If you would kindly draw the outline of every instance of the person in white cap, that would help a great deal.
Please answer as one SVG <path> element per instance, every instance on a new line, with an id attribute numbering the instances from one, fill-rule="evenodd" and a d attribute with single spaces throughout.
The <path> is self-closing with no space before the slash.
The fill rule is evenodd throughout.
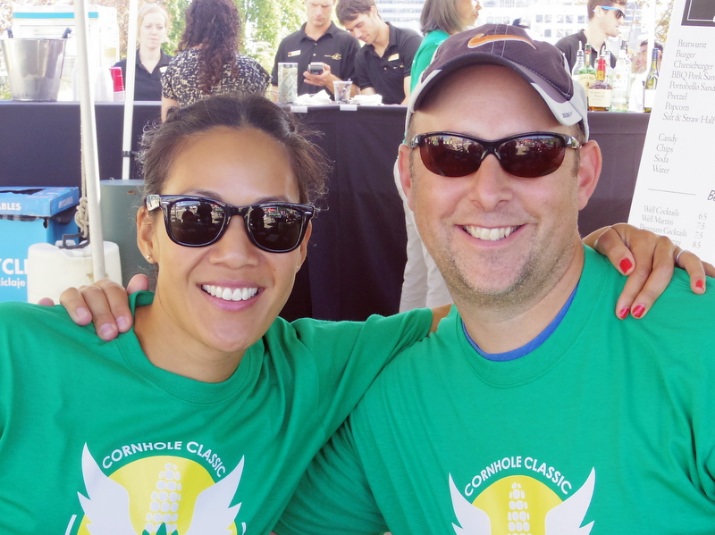
<path id="1" fill-rule="evenodd" d="M 532 40 L 521 27 L 487 24 L 446 39 L 413 95 L 408 110 L 406 140 L 399 153 L 402 182 L 422 237 L 450 288 L 456 306 L 434 335 L 404 351 L 381 373 L 348 421 L 317 458 L 276 530 L 279 535 L 364 534 L 390 531 L 395 535 L 430 534 L 516 534 L 715 533 L 715 398 L 711 392 L 715 376 L 715 295 L 693 296 L 680 272 L 645 321 L 615 319 L 610 304 L 623 279 L 578 238 L 577 217 L 597 184 L 602 158 L 597 142 L 589 140 L 586 103 L 582 88 L 572 83 L 561 53 L 553 45 Z"/>

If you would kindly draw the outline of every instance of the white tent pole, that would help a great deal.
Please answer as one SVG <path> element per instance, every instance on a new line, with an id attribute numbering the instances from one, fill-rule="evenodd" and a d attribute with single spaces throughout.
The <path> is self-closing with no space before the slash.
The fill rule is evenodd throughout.
<path id="1" fill-rule="evenodd" d="M 81 125 L 80 133 L 82 149 L 82 154 L 88 209 L 90 241 L 90 249 L 93 267 L 93 281 L 106 277 L 104 253 L 104 244 L 100 213 L 99 198 L 99 171 L 95 111 L 90 80 L 87 12 L 84 0 L 75 0 L 75 16 L 77 35 L 77 51 Z"/>
<path id="2" fill-rule="evenodd" d="M 138 13 L 137 0 L 129 0 L 128 25 L 127 52 L 125 90 L 125 96 L 123 124 L 122 167 L 122 179 L 126 180 L 130 178 L 131 152 L 133 124 L 134 89 L 135 85 L 137 30 L 137 19 Z"/>

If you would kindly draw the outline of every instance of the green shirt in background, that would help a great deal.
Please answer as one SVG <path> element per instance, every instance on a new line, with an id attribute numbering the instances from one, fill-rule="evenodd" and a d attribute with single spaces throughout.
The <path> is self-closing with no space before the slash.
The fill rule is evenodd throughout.
<path id="1" fill-rule="evenodd" d="M 441 43 L 449 37 L 448 33 L 441 30 L 434 30 L 425 35 L 414 57 L 411 72 L 411 84 L 410 91 L 414 90 L 423 72 L 431 62 L 435 52 Z"/>

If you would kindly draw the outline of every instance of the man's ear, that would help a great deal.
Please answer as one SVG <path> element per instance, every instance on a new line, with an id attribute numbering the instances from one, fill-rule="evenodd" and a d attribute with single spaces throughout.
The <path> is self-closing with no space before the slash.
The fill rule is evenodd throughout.
<path id="1" fill-rule="evenodd" d="M 407 199 L 409 208 L 413 208 L 412 204 L 411 193 L 413 184 L 411 175 L 412 171 L 410 161 L 412 148 L 411 150 L 406 144 L 401 144 L 399 148 L 398 159 L 397 165 L 400 178 L 400 182 L 404 193 Z"/>
<path id="2" fill-rule="evenodd" d="M 578 184 L 579 210 L 581 210 L 586 206 L 598 183 L 602 167 L 602 154 L 599 146 L 596 141 L 592 140 L 582 146 L 580 150 L 580 159 L 578 171 Z"/>

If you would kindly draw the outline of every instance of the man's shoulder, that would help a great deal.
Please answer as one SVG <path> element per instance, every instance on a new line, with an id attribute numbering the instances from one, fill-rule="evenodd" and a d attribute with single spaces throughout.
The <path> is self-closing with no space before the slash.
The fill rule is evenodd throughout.
<path id="1" fill-rule="evenodd" d="M 399 37 L 406 40 L 411 39 L 417 39 L 422 40 L 422 36 L 416 31 L 411 29 L 392 25 L 393 24 L 388 23 L 390 28 L 390 32 Z"/>
<path id="2" fill-rule="evenodd" d="M 400 48 L 410 47 L 414 53 L 418 49 L 422 41 L 422 36 L 414 30 L 407 28 L 401 28 L 390 24 L 391 40 Z"/>
<path id="3" fill-rule="evenodd" d="M 346 31 L 342 29 L 337 27 L 334 23 L 331 23 L 331 26 L 326 33 L 329 33 L 333 38 L 342 43 L 349 43 L 354 45 L 359 46 L 359 42 L 353 35 Z"/>
<path id="4" fill-rule="evenodd" d="M 306 28 L 304 23 L 300 28 L 283 37 L 279 43 L 279 47 L 283 47 L 290 43 L 298 42 L 303 39 L 306 35 L 304 29 Z"/>
<path id="5" fill-rule="evenodd" d="M 715 314 L 715 292 L 707 292 L 701 296 L 691 291 L 689 274 L 681 269 L 675 269 L 671 279 L 663 292 L 658 298 L 644 320 L 644 324 L 655 323 L 659 321 L 672 322 L 688 322 L 684 318 L 689 317 L 693 319 L 702 314 Z M 607 294 L 615 297 L 621 290 L 625 279 L 611 264 L 607 258 L 586 247 L 585 264 L 579 287 L 579 294 L 590 295 L 590 301 L 602 298 L 608 300 Z M 711 286 L 715 285 L 715 279 L 707 278 L 707 284 Z M 675 313 L 679 316 L 677 320 L 671 316 Z"/>
<path id="6" fill-rule="evenodd" d="M 571 47 L 576 46 L 577 48 L 579 42 L 585 42 L 585 35 L 582 29 L 579 32 L 565 36 L 556 42 L 555 46 L 563 50 L 564 47 Z"/>

